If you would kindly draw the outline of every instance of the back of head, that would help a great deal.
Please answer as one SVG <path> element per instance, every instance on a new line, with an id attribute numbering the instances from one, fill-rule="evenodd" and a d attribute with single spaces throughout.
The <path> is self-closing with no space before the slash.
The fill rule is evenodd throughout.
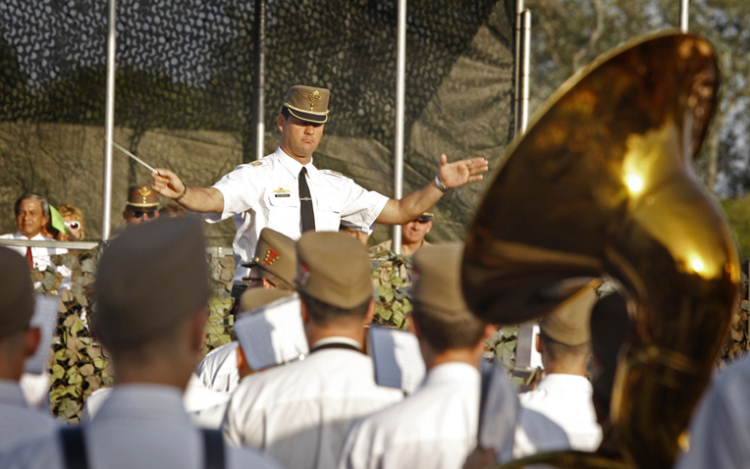
<path id="1" fill-rule="evenodd" d="M 24 331 L 28 328 L 34 311 L 33 287 L 27 260 L 16 252 L 4 247 L 0 247 L 0 295 L 0 341 L 8 337 Z"/>
<path id="2" fill-rule="evenodd" d="M 203 231 L 198 220 L 186 217 L 158 219 L 151 223 L 136 226 L 124 232 L 111 243 L 102 256 L 99 266 L 96 287 L 96 306 L 95 325 L 103 343 L 114 352 L 138 346 L 171 330 L 191 317 L 207 304 L 209 293 L 209 275 Z"/>
<path id="3" fill-rule="evenodd" d="M 294 282 L 297 272 L 297 258 L 295 241 L 287 236 L 275 230 L 264 227 L 260 234 L 253 259 L 243 266 L 248 267 L 256 267 L 260 269 L 263 276 L 273 283 L 275 287 L 287 290 L 294 290 Z"/>
<path id="4" fill-rule="evenodd" d="M 594 395 L 599 404 L 608 416 L 612 390 L 614 383 L 620 349 L 627 340 L 630 333 L 630 322 L 625 299 L 618 293 L 614 293 L 600 299 L 593 308 L 590 321 L 592 346 L 594 355 L 601 365 L 601 369 L 593 380 Z"/>
<path id="5" fill-rule="evenodd" d="M 359 241 L 344 233 L 336 232 L 306 232 L 297 243 L 298 275 L 296 281 L 298 289 L 314 321 L 320 325 L 339 319 L 364 318 L 372 297 L 372 285 L 369 258 L 366 248 Z"/>
<path id="6" fill-rule="evenodd" d="M 565 361 L 571 361 L 576 364 L 584 367 L 591 351 L 591 333 L 589 323 L 592 309 L 597 299 L 596 289 L 601 283 L 596 279 L 551 312 L 541 318 L 539 324 L 545 362 L 558 363 Z"/>
<path id="7" fill-rule="evenodd" d="M 431 347 L 439 352 L 451 349 L 462 349 L 475 347 L 483 336 L 486 324 L 471 313 L 463 298 L 460 277 L 464 243 L 447 243 L 424 246 L 414 254 L 412 297 L 414 308 L 412 315 L 416 321 L 421 334 Z"/>

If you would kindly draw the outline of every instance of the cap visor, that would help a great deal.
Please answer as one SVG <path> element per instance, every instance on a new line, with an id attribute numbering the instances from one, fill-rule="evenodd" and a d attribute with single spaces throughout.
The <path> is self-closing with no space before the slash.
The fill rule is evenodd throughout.
<path id="1" fill-rule="evenodd" d="M 298 111 L 287 107 L 290 114 L 300 120 L 308 122 L 317 123 L 326 123 L 328 119 L 328 115 L 318 115 L 310 114 Z"/>

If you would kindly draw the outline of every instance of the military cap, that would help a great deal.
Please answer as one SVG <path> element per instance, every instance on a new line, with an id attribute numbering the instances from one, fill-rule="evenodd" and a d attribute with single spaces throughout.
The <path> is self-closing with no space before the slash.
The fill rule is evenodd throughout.
<path id="1" fill-rule="evenodd" d="M 330 95 L 330 91 L 324 88 L 320 88 L 301 85 L 295 85 L 289 89 L 282 106 L 286 107 L 291 115 L 303 121 L 318 123 L 323 123 L 327 122 L 329 113 L 328 107 Z"/>
<path id="2" fill-rule="evenodd" d="M 291 287 L 294 287 L 294 281 L 297 271 L 297 260 L 295 246 L 295 241 L 283 234 L 275 230 L 268 228 L 263 228 L 261 232 L 256 246 L 254 258 L 242 266 L 249 267 L 257 267 L 270 273 L 281 279 Z"/>
<path id="3" fill-rule="evenodd" d="M 339 232 L 318 232 L 308 231 L 297 241 L 298 275 L 296 280 L 298 291 L 326 304 L 345 309 L 350 309 L 363 304 L 372 297 L 373 286 L 372 286 L 369 257 L 366 249 L 362 243 L 350 235 Z"/>
<path id="4" fill-rule="evenodd" d="M 126 206 L 141 208 L 151 208 L 155 209 L 158 205 L 157 195 L 150 186 L 144 185 L 138 185 L 129 188 Z"/>
<path id="5" fill-rule="evenodd" d="M 33 284 L 31 280 L 28 262 L 22 255 L 8 248 L 0 247 L 0 297 L 0 339 L 25 330 L 29 325 L 34 312 Z"/>
<path id="6" fill-rule="evenodd" d="M 418 221 L 422 223 L 425 223 L 433 220 L 434 216 L 434 213 L 430 212 L 425 212 L 419 217 L 414 221 Z"/>
<path id="7" fill-rule="evenodd" d="M 136 345 L 178 325 L 205 306 L 209 295 L 209 272 L 206 257 L 205 238 L 199 221 L 190 217 L 158 219 L 150 223 L 138 225 L 128 229 L 112 241 L 101 257 L 95 289 L 97 313 L 95 317 L 95 324 L 104 344 L 109 347 Z"/>
<path id="8" fill-rule="evenodd" d="M 596 288 L 601 284 L 600 280 L 596 279 L 574 294 L 554 310 L 541 318 L 539 324 L 542 333 L 555 341 L 570 346 L 576 346 L 589 342 L 591 338 L 591 331 L 589 323 L 592 309 L 597 300 Z"/>
<path id="9" fill-rule="evenodd" d="M 262 288 L 251 288 L 243 293 L 240 299 L 239 314 L 260 308 L 280 299 L 288 297 L 294 294 L 293 292 L 285 290 Z"/>
<path id="10" fill-rule="evenodd" d="M 412 300 L 415 304 L 419 304 L 451 314 L 464 314 L 470 316 L 470 311 L 464 300 L 461 287 L 461 263 L 465 244 L 456 242 L 433 245 L 425 245 L 414 254 L 413 261 Z"/>

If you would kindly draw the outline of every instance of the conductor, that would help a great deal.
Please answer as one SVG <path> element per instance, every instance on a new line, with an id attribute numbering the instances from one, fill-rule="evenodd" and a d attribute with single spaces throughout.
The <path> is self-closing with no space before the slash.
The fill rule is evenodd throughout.
<path id="1" fill-rule="evenodd" d="M 445 155 L 441 156 L 439 173 L 428 185 L 398 201 L 372 191 L 367 191 L 352 180 L 334 171 L 316 169 L 312 156 L 320 143 L 329 114 L 330 90 L 296 84 L 289 89 L 276 123 L 281 133 L 281 143 L 275 152 L 257 161 L 239 166 L 209 188 L 186 185 L 174 172 L 158 167 L 152 174 L 155 191 L 176 201 L 187 209 L 203 213 L 206 221 L 212 224 L 234 216 L 237 230 L 233 245 L 236 268 L 233 295 L 238 298 L 244 289 L 242 279 L 249 275 L 249 269 L 241 266 L 252 258 L 260 232 L 266 226 L 297 240 L 304 231 L 338 231 L 340 224 L 369 233 L 374 222 L 396 226 L 417 218 L 435 204 L 446 191 L 480 179 L 488 169 L 488 161 L 481 157 L 448 163 Z"/>

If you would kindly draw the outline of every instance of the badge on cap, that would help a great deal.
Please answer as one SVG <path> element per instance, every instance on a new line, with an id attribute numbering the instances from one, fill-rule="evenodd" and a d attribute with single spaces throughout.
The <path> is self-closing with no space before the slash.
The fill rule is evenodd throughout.
<path id="1" fill-rule="evenodd" d="M 310 270 L 309 266 L 305 264 L 300 262 L 298 265 L 298 274 L 297 283 L 301 286 L 306 285 L 310 275 Z"/>
<path id="2" fill-rule="evenodd" d="M 266 254 L 264 261 L 264 265 L 267 266 L 272 264 L 277 260 L 278 260 L 280 256 L 279 255 L 275 250 L 271 249 L 269 249 Z"/>
<path id="3" fill-rule="evenodd" d="M 313 91 L 315 92 L 310 93 L 308 97 L 311 101 L 310 107 L 310 111 L 313 111 L 315 106 L 316 102 L 321 100 L 323 98 L 322 97 L 321 93 L 317 90 Z"/>

